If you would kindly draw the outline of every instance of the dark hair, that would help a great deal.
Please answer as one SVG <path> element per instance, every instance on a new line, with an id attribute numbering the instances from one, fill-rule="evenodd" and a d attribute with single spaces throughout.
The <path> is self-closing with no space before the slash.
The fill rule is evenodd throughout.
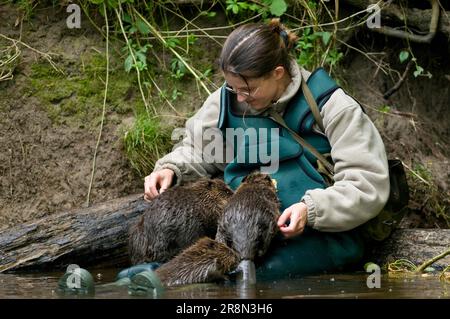
<path id="1" fill-rule="evenodd" d="M 273 19 L 267 24 L 259 24 L 253 23 L 243 25 L 233 31 L 228 37 L 224 44 L 220 58 L 220 67 L 224 73 L 232 73 L 241 77 L 246 81 L 247 78 L 254 78 L 261 77 L 266 75 L 278 66 L 283 66 L 290 75 L 290 61 L 289 52 L 295 45 L 298 38 L 295 34 L 291 33 L 285 29 L 278 19 Z"/>

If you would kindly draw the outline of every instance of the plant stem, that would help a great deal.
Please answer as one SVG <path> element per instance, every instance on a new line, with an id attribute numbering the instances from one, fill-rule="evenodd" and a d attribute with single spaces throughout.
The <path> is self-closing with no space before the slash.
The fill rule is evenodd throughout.
<path id="1" fill-rule="evenodd" d="M 100 129 L 97 140 L 96 147 L 94 153 L 92 168 L 91 176 L 86 202 L 86 207 L 89 207 L 90 201 L 90 196 L 92 188 L 95 173 L 96 165 L 97 154 L 102 134 L 103 129 L 106 110 L 106 102 L 108 90 L 109 76 L 109 28 L 107 16 L 106 11 L 106 6 L 103 2 L 103 9 L 105 14 L 106 34 L 106 73 L 105 86 L 103 103 L 102 116 L 100 125 Z"/>
<path id="2" fill-rule="evenodd" d="M 426 268 L 432 264 L 450 254 L 450 249 L 448 249 L 448 250 L 426 261 L 419 266 L 415 271 L 415 272 L 419 273 L 423 272 L 425 268 Z"/>
<path id="3" fill-rule="evenodd" d="M 119 13 L 117 9 L 114 9 L 116 13 L 121 29 L 123 35 L 126 41 L 128 48 L 133 60 L 137 74 L 138 81 L 138 85 L 141 95 L 141 97 L 143 101 L 147 111 L 148 116 L 150 117 L 149 107 L 142 88 L 141 81 L 141 77 L 139 69 L 137 65 L 137 61 L 132 49 L 131 44 L 130 46 L 129 40 L 123 27 L 122 21 Z M 156 110 L 153 108 L 154 113 L 156 114 Z"/>
<path id="4" fill-rule="evenodd" d="M 182 62 L 200 84 L 207 93 L 209 96 L 211 93 L 209 89 L 208 89 L 204 83 L 197 74 L 185 60 L 184 58 L 180 56 L 178 52 L 171 47 L 168 47 L 171 52 Z M 165 40 L 157 30 L 134 8 L 133 9 L 134 11 L 141 19 L 151 30 L 152 33 L 162 42 L 164 46 L 168 46 L 165 44 L 167 44 Z"/>

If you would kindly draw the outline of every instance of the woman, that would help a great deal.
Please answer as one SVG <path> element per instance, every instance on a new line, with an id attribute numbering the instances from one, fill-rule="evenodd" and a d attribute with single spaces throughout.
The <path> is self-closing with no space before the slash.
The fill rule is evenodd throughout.
<path id="1" fill-rule="evenodd" d="M 277 222 L 281 232 L 287 240 L 278 240 L 259 269 L 259 275 L 281 276 L 302 274 L 341 269 L 359 261 L 363 254 L 363 242 L 356 228 L 377 215 L 386 203 L 389 193 L 389 181 L 387 160 L 382 140 L 376 128 L 355 100 L 349 96 L 322 70 L 313 74 L 299 67 L 294 59 L 289 56 L 289 50 L 295 46 L 297 37 L 289 32 L 275 19 L 268 24 L 246 24 L 233 31 L 226 40 L 220 58 L 220 66 L 227 84 L 210 95 L 200 110 L 186 123 L 187 135 L 179 146 L 158 161 L 153 172 L 145 178 L 145 199 L 152 199 L 172 185 L 206 176 L 214 176 L 223 173 L 225 181 L 235 188 L 246 174 L 256 166 L 235 160 L 218 162 L 204 160 L 205 139 L 197 135 L 209 128 L 218 128 L 223 134 L 228 127 L 233 129 L 255 127 L 267 129 L 277 127 L 281 129 L 279 147 L 279 171 L 271 176 L 277 180 L 279 197 L 282 203 L 282 213 Z M 322 153 L 330 153 L 334 166 L 333 186 L 328 186 L 317 172 L 317 159 L 296 143 L 292 136 L 267 117 L 270 111 L 281 115 L 290 127 Z M 302 80 L 307 82 L 319 107 L 323 125 L 323 130 L 318 126 L 302 93 Z M 238 145 L 225 145 L 225 153 L 230 151 L 235 154 L 243 145 L 246 150 L 255 148 L 245 142 Z"/>

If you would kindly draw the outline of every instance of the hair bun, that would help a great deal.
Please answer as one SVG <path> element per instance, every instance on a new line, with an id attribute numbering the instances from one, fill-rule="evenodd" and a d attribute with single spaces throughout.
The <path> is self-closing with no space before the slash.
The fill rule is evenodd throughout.
<path id="1" fill-rule="evenodd" d="M 273 18 L 268 24 L 269 27 L 272 31 L 273 32 L 280 34 L 283 30 L 283 27 L 281 23 L 279 18 Z"/>

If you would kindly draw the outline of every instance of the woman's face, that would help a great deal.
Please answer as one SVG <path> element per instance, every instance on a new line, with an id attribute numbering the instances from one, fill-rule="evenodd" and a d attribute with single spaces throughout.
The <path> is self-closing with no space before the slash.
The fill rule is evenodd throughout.
<path id="1" fill-rule="evenodd" d="M 262 110 L 278 99 L 280 94 L 280 74 L 274 70 L 266 76 L 258 78 L 248 78 L 246 83 L 243 78 L 232 73 L 224 73 L 224 77 L 228 85 L 236 94 L 238 102 L 245 102 L 252 108 L 256 110 Z M 284 68 L 280 67 L 284 70 Z"/>

